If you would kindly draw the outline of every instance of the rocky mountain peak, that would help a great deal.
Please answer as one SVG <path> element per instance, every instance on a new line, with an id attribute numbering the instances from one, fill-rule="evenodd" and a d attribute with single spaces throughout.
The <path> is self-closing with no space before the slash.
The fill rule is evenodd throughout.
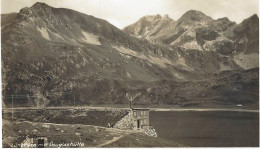
<path id="1" fill-rule="evenodd" d="M 237 31 L 239 30 L 243 32 L 248 32 L 248 30 L 254 30 L 258 28 L 259 23 L 259 19 L 257 15 L 255 14 L 253 15 L 247 19 L 246 19 L 240 24 L 239 25 L 237 29 L 235 30 Z"/>
<path id="2" fill-rule="evenodd" d="M 258 27 L 258 17 L 255 15 L 238 26 L 231 26 L 210 21 L 212 19 L 201 12 L 192 10 L 183 15 L 182 20 L 174 21 L 167 15 L 163 16 L 157 15 L 144 17 L 136 23 L 124 28 L 125 33 L 107 22 L 103 20 L 68 9 L 53 8 L 43 3 L 37 3 L 31 7 L 22 9 L 18 15 L 8 15 L 10 20 L 1 21 L 6 24 L 1 33 L 2 39 L 2 66 L 4 86 L 3 95 L 20 94 L 35 96 L 40 92 L 41 100 L 46 106 L 60 106 L 61 101 L 70 107 L 72 102 L 72 95 L 63 96 L 62 93 L 76 92 L 76 102 L 81 105 L 108 104 L 128 104 L 129 102 L 125 97 L 126 92 L 142 93 L 139 104 L 156 104 L 160 103 L 185 105 L 187 100 L 195 104 L 203 93 L 215 102 L 222 98 L 231 99 L 234 104 L 248 98 L 237 98 L 242 95 L 234 94 L 233 81 L 228 78 L 216 80 L 218 74 L 224 71 L 245 70 L 258 67 Z M 239 87 L 246 97 L 250 97 L 249 102 L 259 98 L 253 94 L 249 94 L 252 88 L 248 88 L 249 83 L 257 90 L 258 83 L 254 80 L 248 83 L 249 77 L 244 75 L 246 79 L 238 81 L 243 81 Z M 36 98 L 25 97 L 15 104 L 22 104 L 26 106 L 37 105 Z M 237 32 L 232 40 L 225 37 L 226 33 L 233 35 L 233 27 Z M 10 98 L 3 98 L 4 103 L 10 106 Z M 207 79 L 208 83 L 204 81 L 196 83 L 200 79 Z M 258 69 L 255 69 L 254 73 L 258 75 Z M 207 22 L 212 22 L 215 26 L 211 25 Z M 8 19 L 7 16 L 0 19 Z M 128 34 L 137 37 L 133 38 Z M 157 102 L 155 99 L 162 100 Z"/>
<path id="3" fill-rule="evenodd" d="M 175 21 L 171 18 L 170 18 L 168 14 L 165 14 L 162 18 L 162 20 L 167 21 L 171 22 L 169 21 Z"/>
<path id="4" fill-rule="evenodd" d="M 200 11 L 196 10 L 190 10 L 186 12 L 183 16 L 207 16 L 205 14 Z"/>
<path id="5" fill-rule="evenodd" d="M 134 36 L 138 36 L 140 39 L 140 37 L 145 38 L 149 38 L 155 35 L 160 32 L 160 30 L 168 25 L 170 23 L 175 21 L 172 19 L 167 15 L 162 16 L 159 14 L 156 15 L 151 15 L 145 16 L 140 19 L 135 23 L 131 25 L 124 28 L 124 30 Z"/>
<path id="6" fill-rule="evenodd" d="M 165 18 L 169 18 L 169 16 L 170 15 L 166 14 L 162 17 Z"/>
<path id="7" fill-rule="evenodd" d="M 50 6 L 44 3 L 40 2 L 36 2 L 32 7 L 33 8 L 49 8 Z"/>
<path id="8" fill-rule="evenodd" d="M 38 2 L 36 3 L 31 7 L 30 8 L 31 10 L 37 12 L 50 13 L 52 8 L 54 8 L 44 3 Z"/>
<path id="9" fill-rule="evenodd" d="M 226 17 L 221 18 L 217 19 L 217 21 L 229 22 L 230 20 Z"/>
<path id="10" fill-rule="evenodd" d="M 200 11 L 194 10 L 190 10 L 186 12 L 179 20 L 184 20 L 199 21 L 208 20 L 212 20 L 212 18 L 206 15 Z"/>
<path id="11" fill-rule="evenodd" d="M 259 18 L 257 14 L 253 14 L 255 15 L 251 16 L 251 18 L 259 19 Z"/>
<path id="12" fill-rule="evenodd" d="M 155 15 L 148 15 L 141 18 L 140 21 L 144 21 L 153 22 L 157 20 L 162 18 L 163 17 L 159 14 Z"/>
<path id="13" fill-rule="evenodd" d="M 36 2 L 38 3 L 36 3 L 30 7 L 31 8 L 26 7 L 20 10 L 19 14 L 18 12 L 18 17 L 21 21 L 28 20 L 28 18 L 35 16 L 51 16 L 52 14 L 52 7 L 44 3 Z"/>
<path id="14" fill-rule="evenodd" d="M 253 15 L 246 20 L 251 21 L 253 21 L 251 22 L 258 23 L 259 22 L 259 18 L 257 14 L 255 14 Z"/>
<path id="15" fill-rule="evenodd" d="M 143 17 L 138 21 L 147 21 L 151 23 L 155 22 L 156 21 L 163 21 L 161 20 L 165 21 L 165 20 L 169 21 L 173 21 L 173 19 L 171 19 L 168 15 L 168 14 L 163 15 L 163 16 L 159 14 L 155 15 L 148 15 Z"/>

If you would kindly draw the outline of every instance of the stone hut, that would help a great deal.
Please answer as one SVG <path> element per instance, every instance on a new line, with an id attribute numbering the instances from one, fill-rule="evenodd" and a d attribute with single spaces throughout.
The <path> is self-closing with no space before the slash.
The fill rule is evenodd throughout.
<path id="1" fill-rule="evenodd" d="M 133 108 L 134 109 L 129 110 L 128 114 L 119 121 L 114 125 L 114 128 L 123 129 L 148 129 L 150 127 L 149 124 L 149 109 Z"/>
<path id="2" fill-rule="evenodd" d="M 144 129 L 149 128 L 150 124 L 149 126 L 149 109 L 138 108 L 134 108 L 132 109 L 133 113 L 133 123 L 134 129 Z"/>

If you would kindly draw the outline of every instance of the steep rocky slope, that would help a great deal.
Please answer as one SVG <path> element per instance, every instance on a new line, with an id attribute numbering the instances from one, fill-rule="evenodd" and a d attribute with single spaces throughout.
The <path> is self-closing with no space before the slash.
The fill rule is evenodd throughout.
<path id="1" fill-rule="evenodd" d="M 167 15 L 163 16 L 159 15 L 154 15 L 156 16 L 147 16 L 143 17 L 138 21 L 134 24 L 125 28 L 124 30 L 132 35 L 137 37 L 139 38 L 143 38 L 147 39 L 154 40 L 159 36 L 164 33 L 165 30 L 171 30 L 170 26 L 174 26 L 175 25 L 175 21 L 168 17 L 170 16 Z M 135 27 L 132 27 L 133 26 Z"/>
<path id="2" fill-rule="evenodd" d="M 129 34 L 137 37 L 141 36 L 148 40 L 152 42 L 175 46 L 183 48 L 189 50 L 213 51 L 223 56 L 229 57 L 234 60 L 236 64 L 245 69 L 255 68 L 259 67 L 258 63 L 259 53 L 258 46 L 259 42 L 259 19 L 257 15 L 253 15 L 253 16 L 245 20 L 241 23 L 237 25 L 235 22 L 231 22 L 228 18 L 222 18 L 214 20 L 206 15 L 199 11 L 193 10 L 186 12 L 183 16 L 173 23 L 169 22 L 165 22 L 164 26 L 160 27 L 160 33 L 154 34 L 153 30 L 154 26 L 147 24 L 141 28 L 138 24 L 142 23 L 143 18 L 136 22 L 136 23 L 125 28 L 124 31 Z M 142 33 L 138 33 L 132 34 L 136 29 L 143 30 L 147 28 L 151 28 L 145 33 L 151 36 L 146 37 L 142 35 Z M 157 20 L 158 23 L 162 18 Z M 172 27 L 170 30 L 168 26 Z M 149 16 L 150 18 L 153 16 Z"/>
<path id="3" fill-rule="evenodd" d="M 250 98 L 236 99 L 230 90 L 236 83 L 227 80 L 235 72 L 241 77 L 245 75 L 258 73 L 258 68 L 244 72 L 245 67 L 234 59 L 232 55 L 221 54 L 215 50 L 199 50 L 195 48 L 188 50 L 184 47 L 173 44 L 169 45 L 152 43 L 145 39 L 164 36 L 164 28 L 173 29 L 169 24 L 173 24 L 180 30 L 185 30 L 174 42 L 180 39 L 188 37 L 191 32 L 193 38 L 200 39 L 197 46 L 203 48 L 203 42 L 213 40 L 211 35 L 218 37 L 220 33 L 202 28 L 202 34 L 198 35 L 193 33 L 193 28 L 189 29 L 190 24 L 203 24 L 212 19 L 198 12 L 189 12 L 176 22 L 166 16 L 158 16 L 147 18 L 143 18 L 141 23 L 136 23 L 139 27 L 133 35 L 140 38 L 131 36 L 103 20 L 68 9 L 54 8 L 42 3 L 37 3 L 29 8 L 24 8 L 17 14 L 2 15 L 2 64 L 3 100 L 5 105 L 10 106 L 12 94 L 15 106 L 62 106 L 102 104 L 128 104 L 126 93 L 140 94 L 135 100 L 134 104 L 171 104 L 182 105 L 197 102 L 203 92 L 207 95 L 206 101 L 219 103 L 217 99 L 222 99 L 222 96 L 229 97 L 221 94 L 223 89 L 231 97 L 229 103 L 235 103 L 243 99 L 247 103 L 255 103 L 257 96 L 252 92 L 247 92 L 243 95 Z M 241 79 L 242 86 L 237 90 L 240 91 L 247 87 L 255 89 L 259 88 L 253 82 L 259 79 L 255 74 L 253 79 Z M 218 26 L 218 30 L 231 36 L 230 39 L 235 36 L 231 35 L 230 29 Z M 204 89 L 195 85 L 205 81 L 210 85 Z M 220 82 L 224 80 L 221 88 L 213 88 L 215 82 Z M 226 70 L 229 74 L 221 78 L 220 74 Z M 250 30 L 246 38 L 252 38 Z M 217 20 L 220 24 L 227 19 Z M 187 82 L 191 82 L 192 86 L 186 86 Z M 241 28 L 246 28 L 247 25 L 242 25 Z M 147 24 L 152 27 L 144 28 Z M 158 40 L 165 41 L 166 37 Z M 248 53 L 243 51 L 243 56 Z M 251 24 L 247 20 L 245 24 Z M 253 41 L 251 45 L 257 45 Z M 246 56 L 244 60 L 250 60 Z M 192 15 L 201 16 L 197 18 Z M 237 37 L 243 39 L 242 35 Z M 238 31 L 233 34 L 240 34 Z M 173 43 L 170 39 L 168 43 Z M 230 85 L 229 89 L 224 89 Z M 216 94 L 219 89 L 222 89 Z"/>

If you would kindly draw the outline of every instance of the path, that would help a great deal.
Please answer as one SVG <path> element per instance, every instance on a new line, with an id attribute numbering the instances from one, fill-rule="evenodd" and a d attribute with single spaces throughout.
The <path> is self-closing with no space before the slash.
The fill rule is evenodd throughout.
<path id="1" fill-rule="evenodd" d="M 255 112 L 255 113 L 259 112 L 259 110 L 255 110 L 243 109 L 227 109 L 211 108 L 212 109 L 207 108 L 203 108 L 199 109 L 200 108 L 181 108 L 183 109 L 179 108 L 177 108 L 173 109 L 175 108 L 170 109 L 162 108 L 152 108 L 152 110 L 157 111 L 226 111 L 241 112 Z"/>
<path id="2" fill-rule="evenodd" d="M 114 137 L 113 139 L 99 145 L 96 147 L 102 147 L 117 141 L 123 137 L 123 135 L 122 135 L 118 137 Z"/>

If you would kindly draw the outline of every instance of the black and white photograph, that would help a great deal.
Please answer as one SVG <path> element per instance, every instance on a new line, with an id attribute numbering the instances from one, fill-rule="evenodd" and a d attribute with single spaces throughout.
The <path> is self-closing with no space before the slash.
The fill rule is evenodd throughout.
<path id="1" fill-rule="evenodd" d="M 1 133 L 2 139 L 0 143 L 1 148 L 143 148 L 166 148 L 219 147 L 259 147 L 259 0 L 1 0 Z"/>

